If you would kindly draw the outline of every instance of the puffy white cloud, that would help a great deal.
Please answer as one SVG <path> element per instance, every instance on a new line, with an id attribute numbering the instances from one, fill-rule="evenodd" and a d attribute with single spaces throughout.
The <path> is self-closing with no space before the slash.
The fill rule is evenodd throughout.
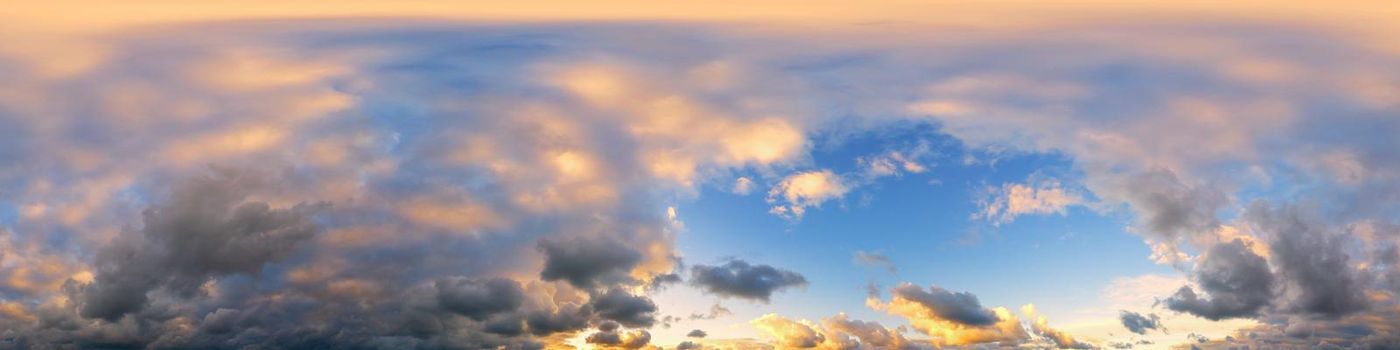
<path id="1" fill-rule="evenodd" d="M 767 197 L 769 202 L 778 204 L 771 208 L 770 212 L 787 218 L 800 219 L 805 213 L 808 208 L 818 207 L 825 202 L 843 197 L 849 189 L 840 177 L 829 170 L 814 170 L 789 175 L 770 190 Z"/>

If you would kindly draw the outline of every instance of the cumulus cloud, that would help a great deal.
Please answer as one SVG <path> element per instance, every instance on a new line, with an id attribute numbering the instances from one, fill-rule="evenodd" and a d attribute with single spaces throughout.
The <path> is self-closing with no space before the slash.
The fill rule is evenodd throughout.
<path id="1" fill-rule="evenodd" d="M 846 314 L 841 313 L 825 319 L 819 324 L 804 320 L 794 320 L 774 314 L 767 314 L 749 323 L 772 338 L 779 347 L 801 349 L 914 349 L 927 347 L 928 343 L 922 343 L 905 338 L 901 330 L 888 328 L 876 322 L 864 321 L 850 319 Z"/>
<path id="2" fill-rule="evenodd" d="M 742 260 L 734 259 L 722 265 L 715 266 L 703 265 L 695 265 L 691 267 L 692 276 L 690 282 L 707 292 L 721 296 L 768 302 L 774 292 L 794 287 L 807 285 L 807 280 L 799 273 L 762 264 L 754 265 Z"/>
<path id="3" fill-rule="evenodd" d="M 541 280 L 550 281 L 562 280 L 580 288 L 590 289 L 600 285 L 617 283 L 629 279 L 629 271 L 641 262 L 642 254 L 614 239 L 573 237 L 574 238 L 553 238 L 539 241 L 539 249 L 545 256 L 545 267 L 540 273 Z"/>
<path id="4" fill-rule="evenodd" d="M 819 326 L 806 321 L 796 321 L 773 314 L 767 314 L 750 322 L 751 325 L 773 337 L 779 346 L 790 348 L 814 348 L 826 341 L 825 336 L 818 331 Z"/>
<path id="5" fill-rule="evenodd" d="M 520 307 L 524 299 L 524 291 L 516 281 L 502 278 L 495 278 L 483 281 L 462 279 L 439 280 L 435 283 L 437 303 L 447 310 L 477 320 L 483 320 L 492 315 L 515 310 Z"/>
<path id="6" fill-rule="evenodd" d="M 921 343 L 906 338 L 903 334 L 904 328 L 892 329 L 873 321 L 864 321 L 851 319 L 848 315 L 841 313 L 823 320 L 822 325 L 829 338 L 836 339 L 838 343 L 846 345 L 841 348 L 847 348 L 851 344 L 850 339 L 854 339 L 859 342 L 860 348 L 891 349 L 910 349 L 923 347 Z"/>
<path id="7" fill-rule="evenodd" d="M 960 324 L 976 326 L 984 326 L 991 325 L 997 322 L 998 318 L 994 311 L 982 307 L 976 296 L 966 292 L 952 292 L 936 286 L 930 286 L 927 290 L 911 284 L 904 284 L 893 289 L 892 293 L 896 300 L 903 300 L 914 303 L 928 311 L 930 316 Z"/>
<path id="8" fill-rule="evenodd" d="M 1344 250 L 1342 240 L 1300 213 L 1296 207 L 1286 207 L 1274 208 L 1263 202 L 1255 202 L 1249 208 L 1245 216 L 1269 241 L 1271 261 L 1278 267 L 1278 276 L 1284 283 L 1281 293 L 1290 310 L 1302 313 L 1335 317 L 1365 309 L 1369 304 L 1361 281 L 1356 276 L 1349 257 Z"/>
<path id="9" fill-rule="evenodd" d="M 886 303 L 875 296 L 868 298 L 866 302 L 868 307 L 905 318 L 913 328 L 933 338 L 934 343 L 940 345 L 962 345 L 986 343 L 997 343 L 1014 344 L 1026 340 L 1029 335 L 1018 318 L 1005 308 L 984 308 L 976 296 L 965 292 L 960 293 L 948 291 L 936 286 L 930 286 L 927 290 L 911 284 L 904 284 L 892 289 L 892 299 Z"/>
<path id="10" fill-rule="evenodd" d="M 1048 338 L 1057 348 L 1064 349 L 1090 349 L 1097 348 L 1092 345 L 1076 340 L 1073 336 L 1066 332 L 1050 327 L 1046 318 L 1038 314 L 1033 304 L 1025 304 L 1021 310 L 1024 315 L 1034 320 L 1030 325 L 1031 330 L 1036 334 L 1042 337 Z"/>
<path id="11" fill-rule="evenodd" d="M 1121 324 L 1131 332 L 1138 334 L 1145 334 L 1150 330 L 1155 330 L 1162 329 L 1161 319 L 1158 315 L 1150 313 L 1146 315 L 1126 310 L 1119 310 L 1119 317 Z"/>
<path id="12" fill-rule="evenodd" d="M 265 265 L 284 258 L 319 231 L 310 216 L 318 206 L 302 204 L 291 208 L 276 209 L 264 202 L 245 201 L 253 181 L 237 173 L 222 173 L 193 179 L 177 188 L 165 204 L 145 210 L 141 228 L 118 238 L 98 252 L 94 282 L 82 287 L 79 293 L 82 316 L 112 321 L 145 308 L 149 302 L 148 292 L 161 291 L 185 297 L 193 296 L 211 279 L 235 274 L 256 275 Z"/>
<path id="13" fill-rule="evenodd" d="M 630 349 L 639 349 L 647 346 L 651 340 L 651 334 L 645 330 L 621 330 L 616 323 L 609 323 L 605 322 L 598 327 L 598 332 L 589 335 L 584 339 L 587 343 L 599 346 L 603 348 Z"/>
<path id="14" fill-rule="evenodd" d="M 698 329 L 694 329 L 686 334 L 687 337 L 696 338 L 704 338 L 708 335 L 705 331 Z"/>
<path id="15" fill-rule="evenodd" d="M 829 170 L 816 170 L 797 173 L 785 178 L 770 190 L 767 199 L 770 203 L 777 203 L 769 211 L 773 214 L 789 218 L 798 219 L 802 217 L 808 208 L 817 207 L 827 201 L 841 198 L 849 189 L 842 179 Z"/>
<path id="16" fill-rule="evenodd" d="M 559 344 L 607 318 L 639 325 L 653 324 L 656 306 L 636 288 L 675 278 L 674 228 L 661 213 L 655 190 L 667 179 L 637 161 L 657 149 L 733 149 L 693 163 L 704 177 L 735 167 L 765 166 L 800 154 L 803 130 L 793 122 L 705 108 L 732 121 L 697 144 L 649 143 L 645 152 L 622 144 L 642 137 L 629 133 L 635 119 L 609 119 L 617 114 L 572 102 L 541 81 L 543 57 L 517 61 L 495 78 L 531 85 L 491 84 L 499 105 L 438 103 L 479 99 L 446 86 L 458 84 L 438 73 L 399 75 L 387 67 L 422 58 L 427 46 L 395 48 L 401 55 L 370 58 L 350 51 L 396 45 L 397 40 L 338 30 L 318 34 L 268 27 L 273 32 L 212 35 L 197 40 L 181 35 L 124 32 L 111 44 L 129 57 L 60 78 L 79 96 L 63 105 L 84 107 L 61 112 L 49 103 L 3 92 L 0 127 L 20 134 L 1 143 L 51 154 L 25 167 L 0 166 L 4 207 L 22 207 L 22 221 L 0 223 L 23 231 L 6 251 L 0 274 L 24 276 L 3 280 L 4 337 L 26 348 L 78 343 L 130 347 L 208 348 L 376 346 L 394 348 L 533 348 Z M 229 189 L 167 190 L 210 165 L 266 174 L 230 181 Z M 412 123 L 376 123 L 376 113 L 421 105 Z M 357 44 L 306 55 L 308 44 L 333 37 L 369 39 Z M 5 92 L 46 78 L 27 75 L 1 84 Z M 183 53 L 167 56 L 134 48 L 150 43 Z M 0 71 L 25 70 L 1 58 Z M 753 137 L 784 136 L 770 144 Z M 146 75 L 154 66 L 170 74 Z M 533 90 L 530 94 L 506 93 L 519 88 Z M 31 97 L 52 93 L 26 89 Z"/>
<path id="17" fill-rule="evenodd" d="M 650 327 L 656 322 L 654 314 L 657 310 L 657 306 L 648 297 L 631 294 L 619 288 L 614 288 L 602 294 L 590 298 L 590 305 L 601 318 L 617 322 L 630 327 Z"/>
<path id="18" fill-rule="evenodd" d="M 1390 312 L 1382 312 L 1371 315 L 1356 315 L 1340 317 L 1335 319 L 1316 318 L 1273 319 L 1268 322 L 1253 326 L 1239 329 L 1225 336 L 1212 338 L 1191 334 L 1188 339 L 1196 346 L 1205 349 L 1252 347 L 1314 348 L 1377 349 L 1392 348 L 1400 343 L 1400 326 L 1395 326 L 1400 319 L 1400 313 Z"/>
<path id="19" fill-rule="evenodd" d="M 1190 286 L 1183 286 L 1174 294 L 1163 301 L 1166 307 L 1172 310 L 1189 313 L 1212 320 L 1240 317 L 1250 317 L 1259 315 L 1272 302 L 1275 291 L 1275 283 L 1274 278 L 1264 258 L 1254 254 L 1240 239 L 1226 243 L 1218 244 L 1206 252 L 1196 270 L 1195 280 L 1209 296 L 1205 297 L 1199 296 Z"/>
<path id="20" fill-rule="evenodd" d="M 1242 219 L 1246 229 L 1254 233 L 1250 242 L 1238 239 L 1216 245 L 1205 253 L 1195 268 L 1195 280 L 1210 297 L 1199 296 L 1191 287 L 1183 287 L 1163 302 L 1169 309 L 1185 312 L 1213 320 L 1237 317 L 1269 318 L 1287 316 L 1338 318 L 1366 309 L 1372 301 L 1365 294 L 1365 288 L 1357 274 L 1359 270 L 1354 268 L 1343 248 L 1341 238 L 1294 206 L 1275 207 L 1263 202 L 1255 202 L 1248 208 Z M 1259 248 L 1253 245 L 1265 245 L 1267 257 L 1258 255 Z"/>
<path id="21" fill-rule="evenodd" d="M 877 293 L 872 293 L 866 300 L 867 307 L 905 318 L 914 329 L 930 337 L 931 344 L 938 347 L 951 346 L 985 346 L 1082 349 L 1097 348 L 1092 344 L 1078 339 L 1069 333 L 1050 326 L 1048 320 L 1037 312 L 1033 304 L 1025 304 L 1019 311 L 1031 321 L 1024 322 L 1004 307 L 990 308 L 983 307 L 975 295 L 965 292 L 952 292 L 937 286 L 931 286 L 926 289 L 907 283 L 891 289 L 892 298 L 888 301 L 881 301 Z M 920 343 L 905 340 L 896 332 L 887 334 L 892 338 L 878 336 L 861 331 L 851 331 L 856 334 L 869 334 L 864 338 L 879 339 L 889 339 L 889 344 L 902 344 L 906 347 Z M 828 328 L 850 328 L 829 324 Z"/>
<path id="22" fill-rule="evenodd" d="M 547 336 L 558 333 L 572 332 L 585 328 L 591 319 L 590 310 L 586 307 L 570 303 L 565 303 L 561 305 L 554 305 L 553 310 L 547 309 L 534 310 L 526 314 L 525 321 L 530 333 L 537 336 Z"/>
<path id="23" fill-rule="evenodd" d="M 1219 223 L 1216 213 L 1226 202 L 1225 195 L 1205 185 L 1184 183 L 1173 171 L 1158 169 L 1126 177 L 1115 185 L 1136 213 L 1138 219 L 1149 234 L 1160 235 L 1166 240 L 1170 241 L 1183 237 L 1190 237 L 1214 232 Z"/>
<path id="24" fill-rule="evenodd" d="M 1356 238 L 1340 234 L 1345 227 L 1387 216 L 1373 209 L 1394 210 L 1394 186 L 1369 181 L 1376 168 L 1393 169 L 1395 155 L 1354 158 L 1393 146 L 1392 140 L 1360 131 L 1373 128 L 1393 133 L 1399 125 L 1372 118 L 1383 110 L 1319 86 L 1346 82 L 1309 53 L 1281 52 L 1264 61 L 1253 51 L 1220 50 L 1213 55 L 1198 56 L 1185 65 L 1166 64 L 1187 70 L 1214 59 L 1213 71 L 1225 72 L 1205 84 L 1186 84 L 1223 93 L 1215 96 L 1177 89 L 1168 91 L 1123 93 L 1094 80 L 1062 75 L 1088 72 L 1076 68 L 1054 71 L 999 66 L 986 72 L 960 75 L 927 85 L 926 98 L 906 107 L 941 122 L 944 130 L 961 141 L 989 149 L 1065 155 L 1083 177 L 1064 179 L 1081 183 L 1094 209 L 1124 210 L 1134 216 L 1132 229 L 1152 247 L 1155 261 L 1167 263 L 1192 275 L 1198 284 L 1163 301 L 1170 308 L 1215 319 L 1248 318 L 1280 328 L 1309 323 L 1314 318 L 1346 318 L 1361 312 L 1383 319 L 1393 303 L 1364 281 L 1379 277 L 1376 262 Z M 1308 101 L 1319 96 L 1335 96 L 1358 110 L 1337 122 L 1331 108 Z M 1096 108 L 1097 101 L 1117 98 L 1154 100 L 1149 105 Z M 1302 90 L 1281 87 L 1279 80 L 1307 75 L 1314 84 Z M 1257 210 L 1239 205 L 1262 198 L 1288 209 Z M 1319 344 L 1321 338 L 1308 335 L 1287 344 Z M 1339 138 L 1324 135 L 1345 128 L 1359 137 Z M 1355 323 L 1357 332 L 1372 332 L 1383 327 Z M 1245 44 L 1256 39 L 1240 37 L 1221 41 Z M 1145 61 L 1157 61 L 1161 52 L 1137 57 Z M 1245 86 L 1250 92 L 1225 93 Z M 1261 75 L 1270 77 L 1271 84 L 1260 81 Z M 1240 76 L 1238 69 L 1255 72 Z"/>
<path id="25" fill-rule="evenodd" d="M 1011 222 L 1018 216 L 1032 214 L 1065 214 L 1066 209 L 1071 206 L 1084 204 L 1085 200 L 1075 193 L 1066 189 L 1058 181 L 1044 181 L 1039 183 L 1029 184 L 1005 184 L 998 188 L 991 191 L 991 199 L 979 203 L 979 213 L 973 214 L 975 218 L 986 220 L 997 225 Z"/>

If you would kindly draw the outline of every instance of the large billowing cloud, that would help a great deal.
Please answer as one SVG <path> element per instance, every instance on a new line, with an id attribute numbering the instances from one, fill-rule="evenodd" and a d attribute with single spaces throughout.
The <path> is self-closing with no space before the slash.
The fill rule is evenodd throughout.
<path id="1" fill-rule="evenodd" d="M 461 279 L 451 280 L 440 280 L 435 283 L 438 304 L 445 310 L 478 320 L 483 320 L 495 314 L 513 311 L 520 307 L 524 298 L 524 292 L 517 282 L 507 279 L 498 278 L 482 281 L 477 281 Z"/>
<path id="2" fill-rule="evenodd" d="M 1273 276 L 1265 260 L 1249 250 L 1242 241 L 1237 240 L 1226 243 L 1218 244 L 1206 252 L 1196 270 L 1196 281 L 1209 296 L 1205 297 L 1199 296 L 1191 287 L 1183 287 L 1163 302 L 1171 310 L 1191 313 L 1208 319 L 1217 320 L 1227 318 L 1256 316 L 1272 302 L 1275 291 Z"/>
<path id="3" fill-rule="evenodd" d="M 113 61 L 60 77 L 32 74 L 22 61 L 3 61 L 4 69 L 19 74 L 2 88 L 0 123 L 19 134 L 5 140 L 38 161 L 6 163 L 0 186 L 7 204 L 25 208 L 23 217 L 5 223 L 3 309 L 4 337 L 25 348 L 74 343 L 84 347 L 255 347 L 264 345 L 342 347 L 533 347 L 564 344 L 604 321 L 643 328 L 655 325 L 657 308 L 644 287 L 673 277 L 679 259 L 672 242 L 677 231 L 656 191 L 691 186 L 645 163 L 648 152 L 726 150 L 726 154 L 681 164 L 706 177 L 736 167 L 765 167 L 800 156 L 804 139 L 795 121 L 734 114 L 693 103 L 696 120 L 732 120 L 692 142 L 633 128 L 653 111 L 626 117 L 548 79 L 558 67 L 534 58 L 497 77 L 502 84 L 485 90 L 457 89 L 463 81 L 440 74 L 403 74 L 399 64 L 429 58 L 420 47 L 368 60 L 353 51 L 397 42 L 377 39 L 334 49 L 336 39 L 306 32 L 279 44 L 242 33 L 202 39 L 134 31 L 112 43 Z M 75 98 L 53 105 L 31 98 L 60 91 Z M 136 49 L 145 43 L 169 47 L 170 56 Z M 482 97 L 494 104 L 450 104 Z M 652 98 L 628 93 L 619 99 Z"/>
<path id="4" fill-rule="evenodd" d="M 639 263 L 642 257 L 641 253 L 632 250 L 619 242 L 607 239 L 554 239 L 541 241 L 539 246 L 545 257 L 545 266 L 540 275 L 544 281 L 566 281 L 578 288 L 592 288 L 601 284 L 613 284 L 626 280 L 630 271 Z"/>
<path id="5" fill-rule="evenodd" d="M 1072 162 L 1072 174 L 1055 182 L 1002 185 L 977 215 L 998 223 L 1029 214 L 1061 213 L 1073 205 L 1132 214 L 1132 230 L 1154 248 L 1154 258 L 1192 277 L 1163 306 L 1208 319 L 1251 318 L 1260 325 L 1214 343 L 1359 347 L 1396 345 L 1400 183 L 1399 67 L 1394 52 L 1343 32 L 1269 23 L 1197 26 L 1155 18 L 1136 25 L 1084 23 L 1073 26 L 911 36 L 901 25 L 841 26 L 804 34 L 762 27 L 657 24 L 464 25 L 456 23 L 295 21 L 169 25 L 107 33 L 96 46 L 67 50 L 57 41 L 7 39 L 0 52 L 0 290 L 0 336 L 18 347 L 140 348 L 348 347 L 391 348 L 531 348 L 583 342 L 616 347 L 648 346 L 660 311 L 647 288 L 678 274 L 677 225 L 664 214 L 669 201 L 691 199 L 707 188 L 764 193 L 773 213 L 795 219 L 829 207 L 879 177 L 926 171 L 910 151 L 860 158 L 860 174 L 839 174 L 812 164 L 813 135 L 847 135 L 903 123 L 931 125 L 972 149 L 1061 155 Z M 986 308 L 971 294 L 907 285 L 894 288 L 890 301 L 869 300 L 874 308 L 904 318 L 933 345 L 1018 344 L 1038 336 L 1062 348 L 1084 344 L 1033 315 L 1025 323 L 1005 308 Z M 788 346 L 915 344 L 892 329 L 839 315 L 819 324 L 766 316 L 752 322 Z M 719 266 L 693 265 L 691 278 L 700 289 L 722 296 L 768 301 L 774 292 L 809 282 L 797 272 L 733 261 Z M 12 51 L 12 41 L 35 46 Z"/>
<path id="6" fill-rule="evenodd" d="M 1255 202 L 1247 210 L 1245 215 L 1255 228 L 1263 233 L 1270 246 L 1270 255 L 1277 268 L 1280 279 L 1286 282 L 1282 287 L 1281 297 L 1286 304 L 1281 306 L 1289 311 L 1331 317 L 1341 316 L 1365 309 L 1369 302 L 1365 295 L 1365 287 L 1356 275 L 1350 258 L 1344 250 L 1342 239 L 1304 216 L 1296 207 L 1274 208 L 1264 202 Z"/>
<path id="7" fill-rule="evenodd" d="M 284 209 L 274 209 L 264 202 L 244 202 L 248 186 L 256 186 L 242 174 L 234 173 L 192 180 L 176 189 L 166 204 L 145 210 L 140 230 L 117 237 L 97 253 L 95 280 L 78 291 L 79 314 L 85 317 L 115 321 L 128 314 L 140 312 L 148 305 L 150 292 L 167 293 L 177 298 L 193 297 L 210 279 L 232 274 L 257 275 L 267 264 L 284 258 L 301 244 L 310 239 L 318 230 L 309 217 L 316 207 L 305 205 Z"/>

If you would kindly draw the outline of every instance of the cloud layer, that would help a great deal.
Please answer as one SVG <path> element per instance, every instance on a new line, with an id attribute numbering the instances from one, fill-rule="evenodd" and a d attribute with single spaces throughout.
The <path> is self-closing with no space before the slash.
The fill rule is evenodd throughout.
<path id="1" fill-rule="evenodd" d="M 668 315 L 652 294 L 674 281 L 708 295 L 768 303 L 803 286 L 833 288 L 794 270 L 739 260 L 687 266 L 675 238 L 685 230 L 667 208 L 711 190 L 761 195 L 764 208 L 792 222 L 846 204 L 883 179 L 930 172 L 928 146 L 844 158 L 859 170 L 840 172 L 812 158 L 825 142 L 910 125 L 931 127 L 967 148 L 994 154 L 1051 154 L 1070 160 L 1066 176 L 994 186 L 973 217 L 1000 225 L 1023 215 L 1062 214 L 1077 206 L 1128 217 L 1129 229 L 1154 250 L 1152 258 L 1190 278 L 1161 302 L 1162 311 L 1213 320 L 1250 319 L 1258 326 L 1201 345 L 1388 347 L 1399 343 L 1400 159 L 1399 67 L 1395 54 L 1358 35 L 1284 23 L 1187 23 L 1159 18 L 1134 26 L 1108 21 L 1061 27 L 978 31 L 879 23 L 800 32 L 782 27 L 644 23 L 474 24 L 422 21 L 269 21 L 172 24 L 114 31 L 98 40 L 17 40 L 33 46 L 0 54 L 0 249 L 0 339 L 17 348 L 188 348 L 303 347 L 434 348 L 647 347 Z M 1035 308 L 986 307 L 972 294 L 906 283 L 865 301 L 868 307 L 908 322 L 906 331 L 837 313 L 819 323 L 769 314 L 748 322 L 780 347 L 895 348 L 984 345 L 1080 348 L 1097 344 L 1051 326 Z M 1116 323 L 1139 335 L 1161 328 L 1156 314 L 1123 311 Z M 895 270 L 887 257 L 861 252 L 858 261 Z M 717 305 L 687 322 L 733 314 Z M 688 346 L 743 342 L 698 336 Z"/>

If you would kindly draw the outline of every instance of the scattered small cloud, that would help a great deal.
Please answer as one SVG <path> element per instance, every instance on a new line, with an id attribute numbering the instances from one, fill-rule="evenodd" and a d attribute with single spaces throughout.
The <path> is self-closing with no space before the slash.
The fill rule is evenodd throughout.
<path id="1" fill-rule="evenodd" d="M 892 274 L 897 272 L 897 268 L 888 256 L 881 254 L 862 251 L 858 251 L 854 254 L 853 261 L 862 265 L 881 268 L 886 270 Z"/>

